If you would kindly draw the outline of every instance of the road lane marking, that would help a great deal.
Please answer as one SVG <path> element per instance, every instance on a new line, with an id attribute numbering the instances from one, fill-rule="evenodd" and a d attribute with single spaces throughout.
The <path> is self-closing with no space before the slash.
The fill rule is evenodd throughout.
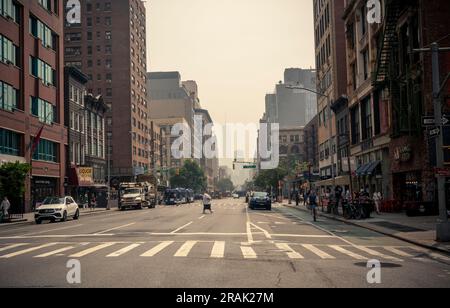
<path id="1" fill-rule="evenodd" d="M 291 259 L 304 259 L 304 257 L 299 253 L 293 250 L 288 244 L 283 243 L 279 243 L 275 245 L 277 246 L 276 247 L 284 252 L 286 252 L 287 256 Z"/>
<path id="2" fill-rule="evenodd" d="M 19 244 L 15 244 L 9 245 L 5 247 L 0 248 L 0 252 L 15 248 L 28 245 L 29 244 L 23 243 L 17 243 Z"/>
<path id="3" fill-rule="evenodd" d="M 44 248 L 45 248 L 56 245 L 58 243 L 49 243 L 35 247 L 30 248 L 12 253 L 6 255 L 0 256 L 0 258 L 7 259 L 5 258 L 10 258 L 21 255 L 38 250 Z"/>
<path id="4" fill-rule="evenodd" d="M 192 224 L 193 224 L 193 221 L 190 222 L 182 226 L 171 232 L 171 234 L 174 234 L 178 232 Z"/>
<path id="5" fill-rule="evenodd" d="M 78 227 L 83 226 L 83 224 L 78 224 L 80 225 L 68 226 L 60 228 L 53 229 L 39 232 L 30 233 L 22 235 L 19 235 L 23 237 L 28 236 L 37 235 L 50 232 L 56 231 L 65 230 Z"/>
<path id="6" fill-rule="evenodd" d="M 175 253 L 174 257 L 187 257 L 192 249 L 197 243 L 197 241 L 187 241 L 187 242 L 183 244 L 181 248 Z"/>
<path id="7" fill-rule="evenodd" d="M 206 217 L 205 216 L 205 215 L 202 216 L 198 218 L 200 220 Z"/>
<path id="8" fill-rule="evenodd" d="M 398 262 L 402 262 L 404 261 L 398 258 L 383 254 L 379 252 L 364 246 L 360 246 L 356 245 L 354 247 L 371 255 L 385 259 L 394 261 Z"/>
<path id="9" fill-rule="evenodd" d="M 358 260 L 367 260 L 369 259 L 358 254 L 352 252 L 340 246 L 334 245 L 330 245 L 329 247 L 341 253 L 351 257 Z"/>
<path id="10" fill-rule="evenodd" d="M 246 224 L 246 232 L 248 243 L 250 244 L 254 242 L 253 240 L 253 236 L 251 230 L 251 224 L 252 223 L 248 222 Z"/>
<path id="11" fill-rule="evenodd" d="M 87 249 L 75 254 L 68 256 L 71 258 L 80 258 L 85 256 L 103 249 L 114 245 L 117 243 L 104 243 L 88 249 Z"/>
<path id="12" fill-rule="evenodd" d="M 313 245 L 307 244 L 303 244 L 302 246 L 306 249 L 320 257 L 322 259 L 336 259 L 336 258 L 319 249 Z"/>
<path id="13" fill-rule="evenodd" d="M 116 227 L 109 229 L 99 232 L 95 233 L 96 234 L 105 234 L 111 231 L 112 231 L 128 227 L 129 226 L 131 226 L 137 223 L 134 222 L 132 223 Z"/>
<path id="14" fill-rule="evenodd" d="M 268 239 L 272 239 L 272 237 L 269 233 L 269 232 L 262 228 L 252 223 L 249 224 L 251 225 L 257 229 L 264 233 L 265 237 Z"/>
<path id="15" fill-rule="evenodd" d="M 154 256 L 163 250 L 167 247 L 174 243 L 173 241 L 166 241 L 159 244 L 153 248 L 141 255 L 141 257 L 152 257 Z"/>
<path id="16" fill-rule="evenodd" d="M 130 251 L 140 246 L 142 244 L 140 243 L 135 243 L 137 244 L 132 244 L 119 250 L 108 255 L 106 257 L 110 258 L 113 257 L 117 257 L 121 256 Z"/>
<path id="17" fill-rule="evenodd" d="M 33 257 L 36 258 L 43 258 L 59 254 L 61 253 L 75 248 L 75 246 L 70 246 L 66 247 L 59 249 L 46 253 L 35 256 Z"/>
<path id="18" fill-rule="evenodd" d="M 386 250 L 399 256 L 407 258 L 414 258 L 414 256 L 398 249 L 394 247 L 386 246 L 388 247 L 382 247 Z"/>
<path id="19" fill-rule="evenodd" d="M 240 246 L 242 254 L 245 259 L 257 259 L 257 256 L 254 250 L 250 247 L 244 246 Z"/>
<path id="20" fill-rule="evenodd" d="M 224 258 L 225 244 L 225 242 L 221 241 L 216 241 L 214 244 L 214 245 L 211 252 L 211 258 Z"/>

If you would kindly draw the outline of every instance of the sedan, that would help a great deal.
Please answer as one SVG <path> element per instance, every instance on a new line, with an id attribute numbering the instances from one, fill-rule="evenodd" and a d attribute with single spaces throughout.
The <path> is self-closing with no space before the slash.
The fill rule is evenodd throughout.
<path id="1" fill-rule="evenodd" d="M 262 192 L 255 192 L 250 199 L 249 204 L 250 209 L 254 210 L 255 209 L 262 208 L 271 211 L 272 206 L 272 202 L 270 197 L 268 193 Z"/>
<path id="2" fill-rule="evenodd" d="M 57 220 L 62 222 L 66 221 L 70 217 L 74 219 L 74 220 L 78 220 L 80 215 L 79 208 L 76 202 L 70 197 L 64 197 L 60 198 L 56 197 L 47 197 L 41 205 L 36 209 L 35 216 L 35 221 L 37 224 L 41 224 L 43 220 L 49 220 L 53 222 Z"/>

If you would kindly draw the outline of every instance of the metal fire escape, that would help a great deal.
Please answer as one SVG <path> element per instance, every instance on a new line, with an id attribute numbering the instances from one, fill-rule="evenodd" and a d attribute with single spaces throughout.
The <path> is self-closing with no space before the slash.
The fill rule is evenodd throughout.
<path id="1" fill-rule="evenodd" d="M 385 7 L 385 15 L 383 28 L 383 32 L 380 37 L 376 68 L 374 73 L 372 82 L 374 86 L 376 86 L 384 83 L 389 74 L 389 64 L 391 60 L 392 56 L 393 49 L 396 50 L 398 46 L 398 38 L 396 28 L 398 19 L 400 15 L 401 11 L 401 1 L 397 0 L 386 0 Z"/>

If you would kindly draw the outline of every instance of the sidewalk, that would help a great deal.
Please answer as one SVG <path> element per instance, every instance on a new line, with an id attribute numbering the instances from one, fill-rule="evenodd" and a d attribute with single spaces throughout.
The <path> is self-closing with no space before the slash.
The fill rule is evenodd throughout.
<path id="1" fill-rule="evenodd" d="M 117 201 L 111 201 L 111 210 L 109 211 L 105 208 L 101 208 L 89 209 L 80 208 L 80 216 L 85 216 L 109 212 L 117 210 Z M 23 219 L 17 219 L 7 223 L 0 223 L 0 228 L 4 226 L 9 226 L 23 224 L 34 223 L 34 213 L 27 213 L 23 215 Z"/>
<path id="2" fill-rule="evenodd" d="M 436 216 L 407 217 L 405 213 L 383 213 L 379 216 L 375 213 L 372 214 L 372 218 L 364 220 L 347 220 L 340 216 L 334 216 L 333 214 L 323 213 L 320 207 L 318 213 L 321 216 L 364 228 L 385 235 L 392 237 L 417 245 L 431 249 L 447 253 L 450 253 L 450 243 L 442 243 L 436 242 L 436 232 L 435 230 L 438 217 Z M 283 203 L 283 206 L 289 207 L 308 212 L 305 206 L 296 206 Z"/>

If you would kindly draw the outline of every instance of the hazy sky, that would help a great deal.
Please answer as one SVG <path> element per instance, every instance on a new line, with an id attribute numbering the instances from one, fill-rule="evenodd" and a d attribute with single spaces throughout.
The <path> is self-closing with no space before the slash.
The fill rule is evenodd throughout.
<path id="1" fill-rule="evenodd" d="M 148 62 L 151 71 L 180 71 L 183 80 L 196 80 L 199 86 L 199 91 L 202 107 L 209 109 L 214 121 L 221 123 L 228 122 L 258 122 L 264 110 L 264 94 L 273 92 L 276 83 L 283 78 L 284 69 L 291 67 L 309 68 L 314 66 L 314 42 L 312 0 L 150 0 L 146 2 L 147 12 L 148 50 Z"/>

